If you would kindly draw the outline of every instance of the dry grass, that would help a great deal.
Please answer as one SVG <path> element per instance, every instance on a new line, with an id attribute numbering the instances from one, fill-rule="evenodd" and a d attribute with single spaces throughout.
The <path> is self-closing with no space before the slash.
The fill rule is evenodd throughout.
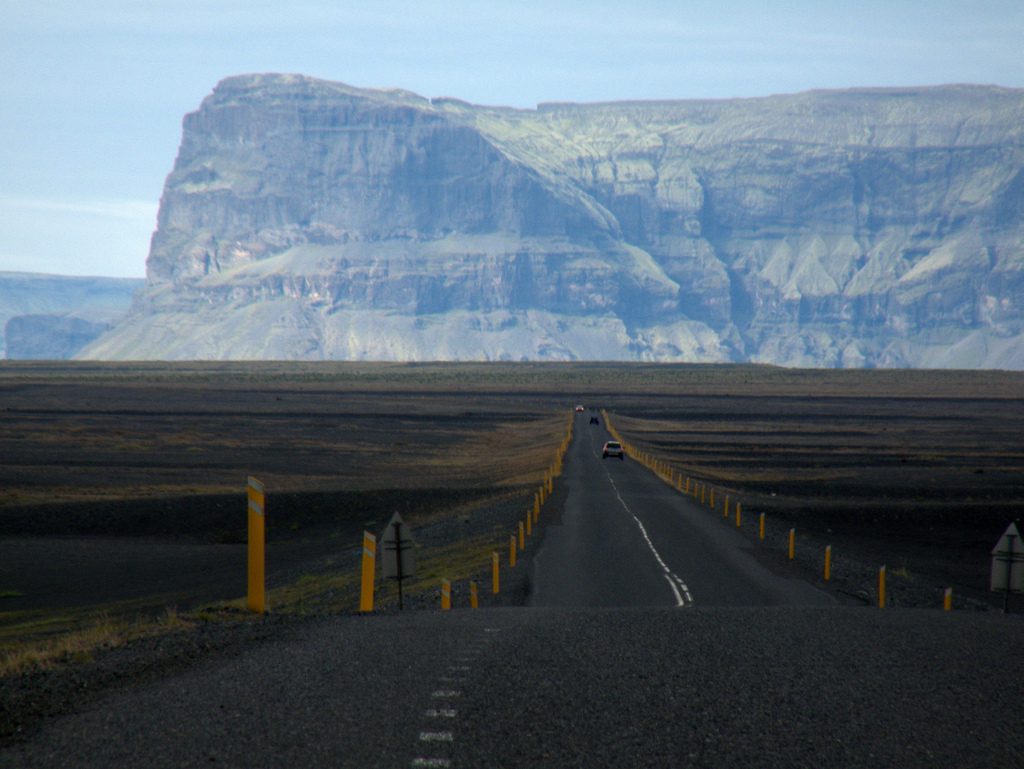
<path id="1" fill-rule="evenodd" d="M 132 641 L 145 637 L 172 631 L 186 630 L 194 626 L 190 620 L 178 614 L 175 608 L 169 607 L 161 618 L 154 620 L 128 621 L 107 616 L 102 616 L 83 628 L 45 640 L 35 640 L 9 647 L 0 654 L 0 677 L 11 676 L 31 670 L 47 670 L 61 665 L 86 663 L 92 661 L 98 651 L 122 647 Z"/>

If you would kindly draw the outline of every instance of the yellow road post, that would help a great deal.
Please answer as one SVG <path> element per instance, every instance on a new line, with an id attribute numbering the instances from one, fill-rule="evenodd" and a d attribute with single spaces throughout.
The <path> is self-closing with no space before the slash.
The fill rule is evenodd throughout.
<path id="1" fill-rule="evenodd" d="M 470 581 L 470 606 L 473 610 L 478 608 L 478 590 L 476 581 Z"/>
<path id="2" fill-rule="evenodd" d="M 518 522 L 518 545 L 521 552 L 525 547 L 525 531 L 523 522 Z"/>
<path id="3" fill-rule="evenodd" d="M 759 516 L 759 540 L 763 541 L 765 538 L 765 513 L 761 513 Z"/>
<path id="4" fill-rule="evenodd" d="M 441 611 L 447 611 L 451 609 L 451 585 L 449 579 L 441 579 Z"/>
<path id="5" fill-rule="evenodd" d="M 795 560 L 795 528 L 791 528 L 789 532 L 788 549 L 788 556 L 789 560 Z"/>
<path id="6" fill-rule="evenodd" d="M 532 513 L 528 511 L 525 520 L 525 527 L 527 536 L 532 536 Z"/>
<path id="7" fill-rule="evenodd" d="M 516 537 L 514 534 L 510 536 L 510 552 L 509 559 L 510 567 L 513 568 L 516 566 L 516 560 L 517 546 Z"/>
<path id="8" fill-rule="evenodd" d="M 712 510 L 716 509 L 715 508 L 715 503 L 714 488 L 712 487 L 709 494 L 709 505 Z"/>
<path id="9" fill-rule="evenodd" d="M 373 612 L 374 608 L 375 574 L 376 538 L 372 533 L 364 531 L 361 571 L 361 579 L 360 612 Z"/>
<path id="10" fill-rule="evenodd" d="M 539 494 L 535 493 L 533 505 L 533 516 L 534 522 L 537 522 L 539 518 L 540 506 L 540 501 Z"/>
<path id="11" fill-rule="evenodd" d="M 263 483 L 254 477 L 250 476 L 247 483 L 248 515 L 248 575 L 247 608 L 251 611 L 262 614 L 266 610 L 265 595 L 265 496 Z"/>
<path id="12" fill-rule="evenodd" d="M 825 547 L 824 562 L 824 581 L 830 581 L 831 573 L 831 561 L 832 551 L 831 544 Z"/>
<path id="13" fill-rule="evenodd" d="M 879 570 L 878 583 L 878 608 L 885 608 L 886 604 L 886 566 L 882 565 Z"/>
<path id="14" fill-rule="evenodd" d="M 952 587 L 947 587 L 944 592 L 943 605 L 943 611 L 952 611 L 952 605 L 953 591 Z"/>
<path id="15" fill-rule="evenodd" d="M 492 556 L 491 560 L 492 564 L 492 594 L 498 594 L 500 591 L 500 571 L 499 556 L 498 552 L 492 552 Z"/>
<path id="16" fill-rule="evenodd" d="M 728 519 L 729 515 L 730 498 L 727 494 L 724 499 L 723 517 Z"/>
<path id="17" fill-rule="evenodd" d="M 701 493 L 700 494 L 701 504 L 704 504 L 706 501 L 706 488 L 704 483 L 701 483 L 700 488 Z"/>
<path id="18" fill-rule="evenodd" d="M 735 506 L 735 517 L 736 527 L 740 529 L 742 521 L 741 503 L 737 502 Z"/>

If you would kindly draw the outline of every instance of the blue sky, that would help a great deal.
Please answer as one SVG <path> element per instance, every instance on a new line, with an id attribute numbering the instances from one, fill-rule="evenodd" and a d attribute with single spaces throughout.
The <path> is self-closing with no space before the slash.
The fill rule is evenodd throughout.
<path id="1" fill-rule="evenodd" d="M 182 118 L 225 76 L 247 72 L 297 72 L 366 87 L 400 87 L 428 96 L 452 96 L 478 103 L 531 107 L 542 101 L 744 97 L 822 88 L 982 83 L 1024 88 L 1024 1 L 915 0 L 690 2 L 679 0 L 500 2 L 454 0 L 450 2 L 241 1 L 99 0 L 2 0 L 0 18 L 0 269 L 62 274 L 142 276 L 162 185 L 176 155 Z"/>

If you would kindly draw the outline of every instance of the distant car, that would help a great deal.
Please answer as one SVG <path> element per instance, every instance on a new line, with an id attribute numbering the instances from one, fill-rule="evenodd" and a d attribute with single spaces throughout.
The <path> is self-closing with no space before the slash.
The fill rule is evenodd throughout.
<path id="1" fill-rule="evenodd" d="M 604 444 L 602 454 L 602 459 L 610 457 L 617 457 L 621 460 L 624 460 L 624 451 L 620 442 L 616 441 L 609 441 Z"/>
<path id="2" fill-rule="evenodd" d="M 584 411 L 585 410 L 583 405 L 577 405 L 575 408 L 575 412 L 579 413 Z"/>

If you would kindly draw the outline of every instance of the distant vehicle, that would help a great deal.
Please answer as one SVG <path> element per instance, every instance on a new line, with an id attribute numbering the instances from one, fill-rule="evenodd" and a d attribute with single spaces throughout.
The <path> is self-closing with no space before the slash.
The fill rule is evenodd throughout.
<path id="1" fill-rule="evenodd" d="M 575 408 L 575 412 L 579 413 L 584 411 L 585 410 L 583 405 L 577 405 Z"/>
<path id="2" fill-rule="evenodd" d="M 591 416 L 590 419 L 590 424 L 593 425 L 598 425 L 599 423 L 599 418 L 595 416 Z"/>
<path id="3" fill-rule="evenodd" d="M 608 441 L 603 445 L 602 459 L 610 457 L 617 457 L 621 460 L 624 460 L 624 451 L 622 445 L 617 441 Z"/>

